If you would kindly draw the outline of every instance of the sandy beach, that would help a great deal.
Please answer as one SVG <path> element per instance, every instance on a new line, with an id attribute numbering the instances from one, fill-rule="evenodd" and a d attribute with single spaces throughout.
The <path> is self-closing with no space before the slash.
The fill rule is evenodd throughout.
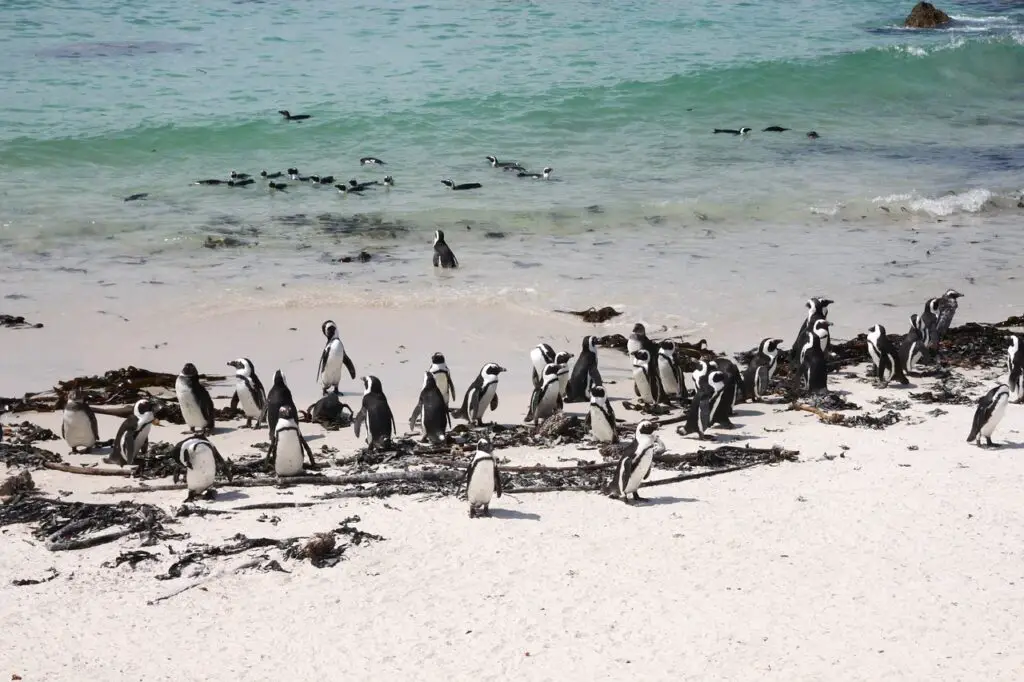
<path id="1" fill-rule="evenodd" d="M 1018 679 L 1024 670 L 1019 630 L 1021 521 L 1020 408 L 1011 404 L 991 451 L 965 443 L 974 405 L 933 405 L 909 399 L 898 424 L 879 430 L 831 425 L 779 403 L 738 405 L 734 431 L 714 430 L 715 442 L 679 436 L 672 425 L 659 430 L 669 454 L 728 445 L 799 450 L 799 460 L 649 489 L 649 503 L 631 507 L 596 492 L 510 493 L 492 503 L 493 519 L 469 519 L 464 497 L 421 495 L 323 501 L 321 486 L 221 488 L 217 500 L 195 504 L 218 512 L 265 501 L 317 501 L 313 507 L 181 517 L 173 527 L 185 536 L 146 548 L 157 557 L 137 565 L 103 566 L 141 545 L 137 536 L 79 551 L 51 552 L 22 525 L 0 528 L 0 618 L 11 625 L 0 672 L 31 680 L 131 679 L 166 680 L 317 678 L 340 675 L 397 679 L 762 679 Z M 206 373 L 227 373 L 226 360 L 248 354 L 266 384 L 281 367 L 301 408 L 318 398 L 314 380 L 323 318 L 336 319 L 359 373 L 380 376 L 403 434 L 431 351 L 444 350 L 460 395 L 485 361 L 509 367 L 499 386 L 498 423 L 521 424 L 529 400 L 528 348 L 540 340 L 576 352 L 583 334 L 629 333 L 628 315 L 595 327 L 565 315 L 544 316 L 500 306 L 451 310 L 386 308 L 342 312 L 299 306 L 268 311 L 184 312 L 99 327 L 88 344 L 67 345 L 81 319 L 56 317 L 40 330 L 3 330 L 7 394 L 43 389 L 65 378 L 131 365 L 176 373 L 187 360 Z M 338 565 L 320 569 L 267 548 L 192 565 L 178 579 L 156 580 L 191 543 L 224 544 L 233 536 L 292 538 L 327 531 L 354 515 L 359 529 L 386 539 L 350 547 Z M 122 495 L 100 494 L 131 480 L 34 469 L 31 476 L 43 495 L 78 501 L 136 500 L 174 512 L 182 505 L 184 490 Z M 933 379 L 915 377 L 910 388 L 879 388 L 864 379 L 864 364 L 831 376 L 831 387 L 868 414 L 882 414 L 909 393 L 927 390 Z M 601 461 L 596 450 L 571 445 L 549 448 L 515 447 L 495 451 L 507 465 L 568 465 L 579 459 Z M 640 417 L 617 401 L 633 394 L 624 353 L 602 349 L 598 354 L 619 418 L 634 424 Z M 352 432 L 302 425 L 311 447 L 337 449 L 326 461 L 352 456 L 361 445 Z M 211 438 L 228 458 L 239 459 L 267 435 L 223 424 Z M 72 464 L 98 464 L 104 454 L 68 455 L 64 441 L 40 441 Z M 1002 365 L 965 373 L 979 383 L 974 398 L 1001 377 Z M 4 416 L 4 423 L 26 419 L 59 432 L 59 413 Z M 235 569 L 261 555 L 278 561 L 287 573 Z M 185 427 L 154 426 L 151 441 L 177 442 Z M 846 318 L 839 303 L 831 316 L 853 331 L 871 322 Z M 119 419 L 99 416 L 101 438 L 112 438 Z M 345 381 L 345 401 L 359 409 L 358 385 Z M 219 407 L 231 395 L 227 384 L 209 387 Z M 11 581 L 46 578 L 51 567 L 58 577 L 39 585 L 15 586 Z M 897 331 L 911 310 L 886 310 Z M 788 344 L 800 319 L 798 311 L 782 334 Z M 681 473 L 656 466 L 652 481 Z M 152 604 L 196 580 L 201 586 Z M 572 404 L 566 411 L 584 414 L 585 404 Z M 963 305 L 957 322 L 974 318 Z"/>

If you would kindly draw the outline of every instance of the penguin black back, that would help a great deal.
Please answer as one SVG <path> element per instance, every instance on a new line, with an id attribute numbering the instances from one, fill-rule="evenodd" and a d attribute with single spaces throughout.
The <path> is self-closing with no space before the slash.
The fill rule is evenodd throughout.
<path id="1" fill-rule="evenodd" d="M 445 240 L 445 233 L 441 230 L 436 230 L 433 247 L 434 251 L 433 256 L 433 267 L 456 268 L 459 264 L 457 259 Z"/>
<path id="2" fill-rule="evenodd" d="M 264 411 L 264 417 L 267 422 L 271 437 L 273 437 L 280 412 L 281 407 L 289 406 L 295 411 L 295 404 L 291 392 L 286 383 L 282 372 L 277 370 L 274 376 L 274 380 L 271 388 L 267 395 L 266 403 Z"/>

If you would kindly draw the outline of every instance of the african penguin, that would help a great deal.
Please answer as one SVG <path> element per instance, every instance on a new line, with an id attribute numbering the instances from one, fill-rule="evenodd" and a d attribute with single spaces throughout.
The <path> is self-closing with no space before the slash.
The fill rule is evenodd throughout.
<path id="1" fill-rule="evenodd" d="M 270 390 L 268 393 L 261 420 L 265 419 L 270 431 L 270 437 L 273 438 L 281 407 L 286 405 L 295 409 L 295 404 L 291 392 L 286 383 L 285 377 L 281 371 L 277 370 Z"/>
<path id="2" fill-rule="evenodd" d="M 774 376 L 778 366 L 779 347 L 782 342 L 781 339 L 764 338 L 760 343 L 756 352 L 750 361 L 744 375 L 745 394 L 752 400 L 761 401 L 768 393 Z"/>
<path id="3" fill-rule="evenodd" d="M 533 421 L 535 426 L 541 421 L 548 418 L 562 409 L 563 402 L 560 390 L 559 377 L 559 365 L 550 362 L 544 369 L 541 384 L 534 387 L 531 397 L 527 415 L 524 421 L 528 422 Z"/>
<path id="4" fill-rule="evenodd" d="M 175 390 L 183 418 L 191 433 L 198 430 L 201 434 L 211 433 L 214 429 L 215 421 L 215 411 L 213 402 L 206 388 L 201 384 L 196 367 L 191 363 L 185 363 L 175 383 Z"/>
<path id="5" fill-rule="evenodd" d="M 564 398 L 565 393 L 571 370 L 569 366 L 569 361 L 574 357 L 573 353 L 566 351 L 561 351 L 556 354 L 555 363 L 558 367 L 559 391 L 560 395 Z"/>
<path id="6" fill-rule="evenodd" d="M 496 410 L 499 404 L 497 391 L 499 375 L 507 370 L 495 363 L 487 363 L 481 369 L 478 375 L 466 391 L 461 407 L 452 412 L 453 416 L 467 419 L 470 425 L 482 424 L 482 419 L 487 409 Z"/>
<path id="7" fill-rule="evenodd" d="M 122 422 L 115 438 L 110 456 L 103 461 L 110 463 L 122 465 L 133 465 L 137 455 L 148 453 L 148 438 L 151 426 L 156 423 L 153 405 L 148 399 L 141 399 L 136 402 L 133 408 L 133 413 Z"/>
<path id="8" fill-rule="evenodd" d="M 591 389 L 590 404 L 586 418 L 586 422 L 592 436 L 597 442 L 614 443 L 618 441 L 615 414 L 603 385 L 593 385 Z"/>
<path id="9" fill-rule="evenodd" d="M 348 370 L 351 379 L 356 379 L 356 372 L 351 358 L 347 355 L 344 345 L 339 337 L 337 325 L 330 319 L 322 323 L 322 332 L 327 339 L 319 363 L 317 377 L 325 395 L 331 387 L 338 391 L 342 375 L 342 367 Z"/>
<path id="10" fill-rule="evenodd" d="M 310 467 L 315 466 L 315 461 L 310 447 L 299 430 L 296 412 L 293 406 L 285 405 L 279 409 L 279 413 L 267 458 L 273 464 L 276 475 L 280 477 L 296 476 L 302 473 L 304 455 L 308 456 Z"/>
<path id="11" fill-rule="evenodd" d="M 581 351 L 575 362 L 566 387 L 564 399 L 565 403 L 584 402 L 589 400 L 590 388 L 594 385 L 603 384 L 598 366 L 598 358 L 596 352 L 596 337 L 589 335 L 583 338 Z"/>
<path id="12" fill-rule="evenodd" d="M 540 385 L 544 369 L 548 364 L 556 362 L 556 353 L 552 347 L 546 343 L 541 343 L 530 350 L 530 358 L 532 366 L 532 372 L 531 377 L 533 386 Z"/>
<path id="13" fill-rule="evenodd" d="M 632 353 L 637 350 L 645 350 L 648 355 L 648 368 L 647 373 L 651 385 L 651 389 L 654 402 L 658 402 L 660 398 L 660 386 L 658 382 L 659 373 L 658 368 L 658 362 L 659 344 L 650 339 L 647 335 L 645 326 L 641 323 L 636 323 L 627 341 L 627 353 L 633 358 Z"/>
<path id="14" fill-rule="evenodd" d="M 939 299 L 938 305 L 936 330 L 937 338 L 937 342 L 940 342 L 948 331 L 958 308 L 958 299 L 964 295 L 952 289 L 948 289 Z"/>
<path id="15" fill-rule="evenodd" d="M 919 322 L 924 342 L 926 357 L 931 357 L 937 354 L 939 342 L 938 327 L 940 307 L 940 299 L 936 298 L 930 298 L 926 303 L 923 312 L 919 318 Z"/>
<path id="16" fill-rule="evenodd" d="M 676 346 L 673 340 L 665 340 L 659 343 L 657 362 L 658 380 L 661 390 L 661 397 L 664 402 L 676 401 L 680 404 L 685 403 L 686 391 L 682 375 L 682 370 L 676 361 L 675 356 Z"/>
<path id="17" fill-rule="evenodd" d="M 446 432 L 451 424 L 450 413 L 448 407 L 447 396 L 442 393 L 433 373 L 428 370 L 424 375 L 424 381 L 417 404 L 410 417 L 409 425 L 410 431 L 414 431 L 418 422 L 422 421 L 423 442 L 429 440 L 433 445 L 444 441 Z"/>
<path id="18" fill-rule="evenodd" d="M 704 439 L 707 430 L 712 426 L 714 415 L 720 412 L 723 394 L 726 384 L 726 378 L 723 372 L 712 370 L 708 363 L 701 360 L 697 369 L 693 371 L 692 377 L 695 388 L 695 394 L 686 412 L 686 420 L 681 431 L 677 430 L 680 435 L 687 435 L 691 433 L 697 433 L 699 439 Z"/>
<path id="19" fill-rule="evenodd" d="M 1013 334 L 1008 337 L 1009 345 L 1007 352 L 1007 362 L 1008 376 L 1007 383 L 1014 401 L 1018 403 L 1024 401 L 1024 336 Z"/>
<path id="20" fill-rule="evenodd" d="M 266 392 L 260 380 L 256 374 L 253 363 L 246 357 L 227 362 L 227 365 L 236 368 L 236 380 L 233 394 L 231 399 L 230 408 L 233 411 L 241 407 L 241 411 L 246 416 L 246 428 L 259 428 L 261 418 L 266 402 Z M 256 420 L 255 427 L 252 421 Z"/>
<path id="21" fill-rule="evenodd" d="M 445 240 L 445 233 L 441 230 L 436 230 L 435 233 L 433 247 L 433 267 L 454 268 L 458 267 L 458 260 L 448 245 Z"/>
<path id="22" fill-rule="evenodd" d="M 827 364 L 825 354 L 825 340 L 828 336 L 828 328 L 832 323 L 822 318 L 816 320 L 811 326 L 801 353 L 801 370 L 800 374 L 805 390 L 812 392 L 820 392 L 827 391 Z"/>
<path id="23" fill-rule="evenodd" d="M 201 495 L 211 496 L 213 492 L 212 488 L 217 474 L 219 456 L 214 447 L 205 437 L 190 436 L 176 445 L 173 451 L 176 456 L 176 463 L 184 469 L 184 476 L 188 491 L 185 502 L 191 501 Z M 181 469 L 175 471 L 173 478 L 175 484 L 180 479 Z"/>
<path id="24" fill-rule="evenodd" d="M 725 415 L 732 415 L 734 406 L 742 401 L 745 397 L 743 390 L 743 377 L 737 365 L 729 359 L 724 357 L 718 357 L 708 363 L 712 368 L 720 371 L 726 376 L 726 384 L 723 396 L 723 403 L 725 407 Z"/>
<path id="25" fill-rule="evenodd" d="M 382 388 L 380 380 L 375 376 L 370 375 L 362 377 L 364 388 L 361 408 L 354 418 L 353 424 L 355 436 L 358 438 L 364 423 L 366 427 L 366 440 L 368 448 L 373 449 L 377 444 L 390 442 L 392 433 L 397 431 L 392 412 Z"/>
<path id="26" fill-rule="evenodd" d="M 909 384 L 909 380 L 905 376 L 903 364 L 899 353 L 895 346 L 888 337 L 884 325 L 876 324 L 869 328 L 867 338 L 868 349 L 875 366 L 875 377 L 879 383 L 886 385 L 892 380 L 904 385 Z"/>
<path id="27" fill-rule="evenodd" d="M 90 406 L 86 403 L 83 391 L 75 387 L 68 396 L 62 415 L 61 434 L 71 449 L 71 454 L 76 454 L 79 448 L 83 448 L 83 453 L 87 454 L 91 452 L 99 439 L 97 419 Z"/>
<path id="28" fill-rule="evenodd" d="M 431 357 L 431 364 L 427 371 L 432 375 L 439 391 L 440 391 L 446 407 L 449 405 L 449 399 L 453 400 L 457 398 L 457 393 L 451 378 L 444 354 L 440 352 L 434 352 Z"/>
<path id="29" fill-rule="evenodd" d="M 643 420 L 637 426 L 634 442 L 627 451 L 618 461 L 616 469 L 616 486 L 618 495 L 625 503 L 630 504 L 634 501 L 643 501 L 638 492 L 641 483 L 649 477 L 652 467 L 654 456 L 664 451 L 664 446 L 655 433 L 657 426 L 653 421 Z"/>
<path id="30" fill-rule="evenodd" d="M 490 442 L 483 438 L 478 441 L 476 452 L 466 474 L 467 498 L 469 505 L 469 515 L 471 519 L 480 516 L 490 517 L 489 503 L 495 494 L 499 499 L 502 494 L 501 479 L 496 460 L 493 456 Z"/>
<path id="31" fill-rule="evenodd" d="M 1004 384 L 998 384 L 980 398 L 974 416 L 971 430 L 967 438 L 968 443 L 977 440 L 979 445 L 982 445 L 981 438 L 985 439 L 985 445 L 990 446 L 994 445 L 991 438 L 992 434 L 1004 415 L 1010 395 L 1010 388 Z"/>
<path id="32" fill-rule="evenodd" d="M 656 402 L 654 395 L 655 392 L 654 387 L 657 379 L 649 375 L 650 361 L 650 356 L 647 350 L 642 349 L 631 352 L 632 373 L 634 386 L 634 394 L 644 402 L 650 405 Z"/>
<path id="33" fill-rule="evenodd" d="M 791 349 L 791 359 L 795 362 L 799 359 L 799 355 L 806 342 L 805 335 L 816 320 L 828 318 L 829 307 L 834 301 L 825 298 L 813 297 L 806 301 L 807 314 L 801 326 L 796 339 Z M 824 350 L 828 350 L 827 345 Z M 802 358 L 800 362 L 802 365 Z"/>
<path id="34" fill-rule="evenodd" d="M 914 372 L 918 363 L 921 359 L 923 355 L 923 343 L 917 314 L 910 314 L 910 329 L 902 338 L 899 350 L 900 358 L 906 372 Z"/>

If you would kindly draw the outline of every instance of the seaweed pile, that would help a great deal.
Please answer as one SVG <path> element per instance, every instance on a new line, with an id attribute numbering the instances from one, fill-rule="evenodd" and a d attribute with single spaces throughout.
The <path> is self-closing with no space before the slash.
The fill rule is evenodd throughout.
<path id="1" fill-rule="evenodd" d="M 43 323 L 31 323 L 21 316 L 13 316 L 5 314 L 0 314 L 0 327 L 3 327 L 15 329 L 34 329 L 43 328 Z"/>

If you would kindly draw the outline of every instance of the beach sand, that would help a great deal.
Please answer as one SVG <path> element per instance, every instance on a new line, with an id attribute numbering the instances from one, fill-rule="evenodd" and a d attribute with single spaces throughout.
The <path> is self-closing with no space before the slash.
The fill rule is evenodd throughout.
<path id="1" fill-rule="evenodd" d="M 630 506 L 596 493 L 510 494 L 492 502 L 493 518 L 470 520 L 464 498 L 418 496 L 337 500 L 306 508 L 182 518 L 174 529 L 188 536 L 152 547 L 159 560 L 109 569 L 101 565 L 140 543 L 133 537 L 87 550 L 51 553 L 21 525 L 0 529 L 0 621 L 6 624 L 0 671 L 30 680 L 136 679 L 147 680 L 370 678 L 399 679 L 780 679 L 784 680 L 1019 679 L 1024 675 L 1024 643 L 1020 631 L 1024 477 L 1017 456 L 1022 416 L 1013 404 L 995 436 L 1003 448 L 987 450 L 965 443 L 974 407 L 911 403 L 899 423 L 881 431 L 822 424 L 814 415 L 775 404 L 740 404 L 733 431 L 714 430 L 718 441 L 702 443 L 664 426 L 659 432 L 670 454 L 727 444 L 799 450 L 799 460 L 649 489 L 647 505 Z M 335 318 L 359 373 L 380 376 L 403 434 L 431 351 L 445 351 L 460 396 L 484 361 L 504 364 L 496 421 L 520 424 L 529 398 L 528 348 L 540 340 L 576 352 L 584 334 L 629 333 L 628 315 L 596 328 L 564 315 L 539 315 L 510 306 L 336 310 L 298 307 L 271 310 L 163 312 L 91 328 L 87 345 L 77 343 L 82 317 L 67 311 L 40 330 L 3 331 L 5 394 L 44 389 L 60 379 L 130 365 L 175 373 L 189 360 L 205 373 L 227 373 L 226 360 L 250 356 L 266 385 L 280 366 L 302 408 L 319 397 L 314 380 L 323 318 Z M 287 538 L 327 531 L 356 514 L 359 528 L 387 539 L 350 548 L 340 564 L 322 570 L 265 549 L 206 563 L 205 574 L 156 581 L 188 543 L 222 543 L 234 536 Z M 184 500 L 184 490 L 113 496 L 97 492 L 129 481 L 40 470 L 31 473 L 43 493 L 86 501 L 133 499 L 173 510 Z M 309 487 L 222 489 L 216 501 L 198 503 L 218 511 L 258 502 L 310 500 L 324 489 Z M 831 377 L 832 387 L 873 415 L 887 410 L 877 398 L 904 399 L 909 389 L 877 387 L 847 370 Z M 556 464 L 562 459 L 600 459 L 597 451 L 563 446 L 497 450 L 510 464 Z M 626 357 L 618 351 L 598 352 L 612 398 L 632 398 Z M 226 424 L 211 438 L 226 456 L 236 458 L 267 435 Z M 325 444 L 349 457 L 360 445 L 350 430 L 334 432 L 302 426 L 315 453 Z M 279 560 L 289 573 L 233 570 L 262 551 Z M 69 456 L 62 440 L 37 444 L 62 453 L 67 463 L 97 463 L 103 455 Z M 5 415 L 5 421 L 29 419 L 59 432 L 59 414 Z M 184 426 L 155 426 L 150 440 L 176 442 Z M 977 395 L 1000 377 L 1001 366 L 978 372 Z M 52 566 L 60 576 L 42 585 L 14 587 L 11 580 L 44 577 Z M 119 420 L 100 415 L 101 438 L 112 438 Z M 358 383 L 344 381 L 345 400 L 358 410 Z M 750 343 L 710 338 L 712 347 L 744 350 Z M 219 405 L 231 394 L 226 384 L 210 387 Z M 197 579 L 203 586 L 150 605 Z M 892 309 L 893 332 L 911 310 Z M 618 416 L 634 423 L 639 416 L 616 403 Z M 788 344 L 800 320 L 798 310 L 791 329 L 779 330 Z M 679 474 L 656 467 L 652 480 Z M 932 381 L 912 379 L 916 391 Z"/>

